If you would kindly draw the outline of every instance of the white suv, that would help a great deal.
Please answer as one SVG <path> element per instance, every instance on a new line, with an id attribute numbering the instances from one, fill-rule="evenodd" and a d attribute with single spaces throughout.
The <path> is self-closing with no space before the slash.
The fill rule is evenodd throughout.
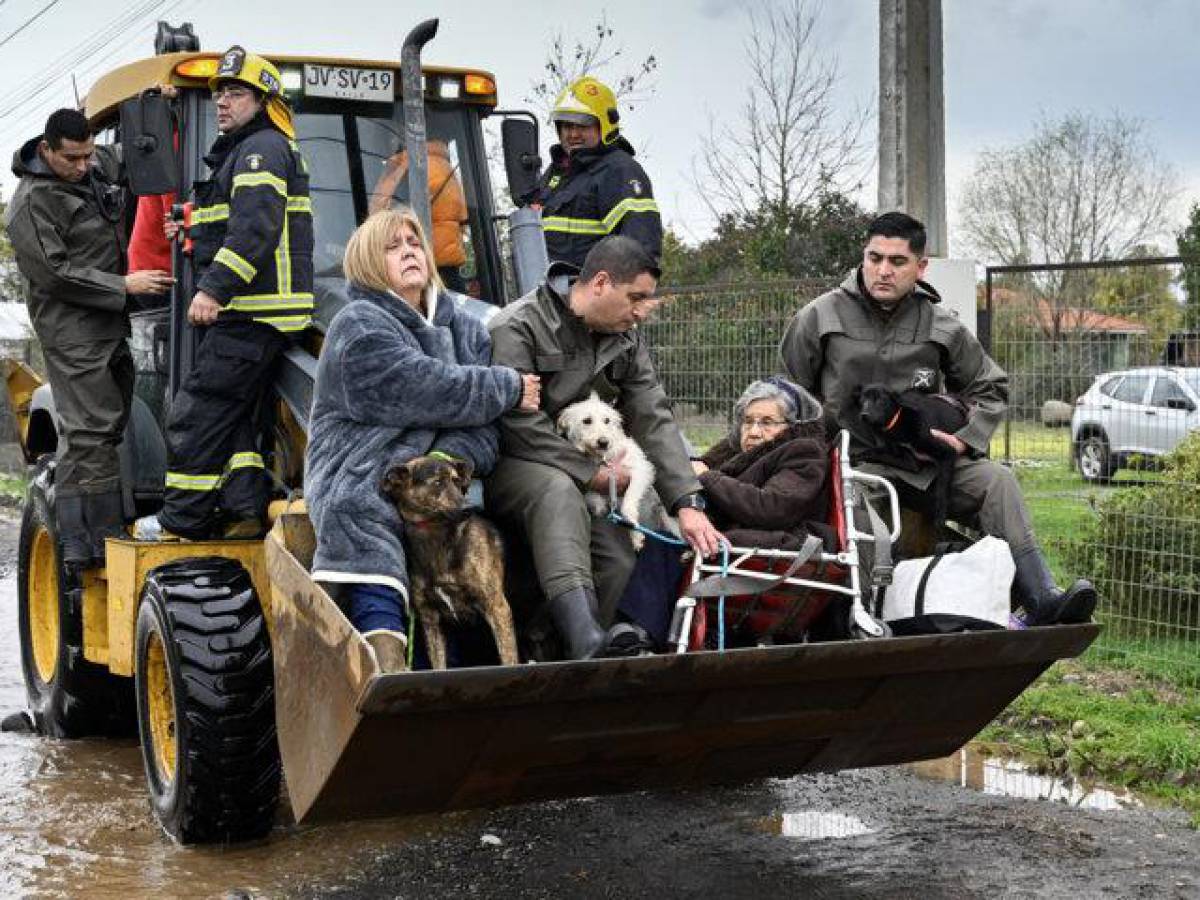
<path id="1" fill-rule="evenodd" d="M 1151 367 L 1112 372 L 1098 376 L 1086 392 L 1076 400 L 1071 422 L 1072 452 L 1084 480 L 1093 483 L 1105 483 L 1121 466 L 1128 466 L 1133 457 L 1150 458 L 1161 457 L 1174 449 L 1190 431 L 1200 426 L 1200 368 Z"/>

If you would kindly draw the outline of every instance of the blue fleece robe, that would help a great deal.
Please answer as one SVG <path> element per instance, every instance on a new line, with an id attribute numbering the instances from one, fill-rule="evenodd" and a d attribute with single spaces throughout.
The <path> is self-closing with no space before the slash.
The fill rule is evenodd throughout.
<path id="1" fill-rule="evenodd" d="M 490 472 L 497 458 L 498 440 L 494 419 L 518 404 L 521 392 L 520 375 L 510 367 L 490 367 L 490 341 L 485 327 L 445 292 L 437 295 L 432 323 L 395 295 L 350 287 L 350 301 L 335 317 L 327 333 L 318 365 L 305 465 L 305 497 L 318 540 L 312 577 L 325 582 L 385 584 L 409 596 L 400 517 L 380 488 L 387 469 L 437 449 L 471 461 L 480 475 Z"/>

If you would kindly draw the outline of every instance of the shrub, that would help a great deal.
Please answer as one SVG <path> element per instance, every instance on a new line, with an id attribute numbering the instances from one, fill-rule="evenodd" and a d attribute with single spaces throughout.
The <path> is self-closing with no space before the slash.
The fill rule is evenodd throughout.
<path id="1" fill-rule="evenodd" d="M 1091 574 L 1101 592 L 1108 623 L 1116 632 L 1135 636 L 1178 637 L 1200 640 L 1200 432 L 1191 434 L 1164 462 L 1163 480 L 1140 486 L 1115 489 L 1098 504 L 1098 515 L 1080 537 L 1068 545 L 1070 569 Z"/>

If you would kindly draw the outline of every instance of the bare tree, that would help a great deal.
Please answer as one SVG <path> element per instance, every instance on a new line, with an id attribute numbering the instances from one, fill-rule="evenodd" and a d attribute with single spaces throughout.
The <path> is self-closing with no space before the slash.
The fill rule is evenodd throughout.
<path id="1" fill-rule="evenodd" d="M 543 67 L 545 75 L 531 84 L 526 101 L 543 113 L 548 113 L 559 93 L 567 86 L 584 75 L 593 75 L 607 82 L 625 108 L 632 108 L 652 95 L 655 88 L 653 76 L 658 64 L 653 52 L 640 60 L 635 61 L 622 72 L 613 72 L 627 62 L 623 47 L 615 42 L 613 29 L 608 25 L 606 17 L 602 14 L 586 38 L 568 38 L 561 30 L 553 38 Z"/>
<path id="2" fill-rule="evenodd" d="M 960 202 L 960 230 L 970 250 L 986 261 L 1004 264 L 1076 261 L 1124 258 L 1140 245 L 1152 244 L 1168 234 L 1179 186 L 1175 170 L 1160 160 L 1147 137 L 1143 121 L 1116 113 L 1105 119 L 1074 112 L 1057 122 L 1040 120 L 1030 140 L 1007 148 L 982 152 Z"/>
<path id="3" fill-rule="evenodd" d="M 1157 240 L 1168 236 L 1179 186 L 1174 168 L 1159 159 L 1146 134 L 1144 121 L 1115 113 L 1106 119 L 1074 112 L 1057 121 L 1039 120 L 1032 137 L 1023 143 L 981 153 L 960 200 L 960 233 L 969 251 L 981 259 L 997 264 L 1053 263 L 1125 258 L 1153 251 Z M 1078 338 L 1086 329 L 1086 308 L 1094 305 L 1098 275 L 1091 271 L 1043 272 L 1012 279 L 1016 292 L 1008 314 L 1036 320 L 1044 336 L 1057 346 L 1068 335 Z"/>
<path id="4" fill-rule="evenodd" d="M 862 138 L 871 110 L 861 107 L 848 113 L 839 112 L 834 94 L 840 76 L 837 60 L 818 45 L 816 29 L 822 6 L 820 0 L 792 0 L 780 8 L 762 5 L 750 9 L 751 33 L 744 46 L 750 77 L 744 104 L 729 126 L 712 125 L 704 154 L 693 165 L 693 178 L 709 210 L 716 216 L 732 214 L 740 217 L 763 212 L 785 213 L 796 206 L 812 204 L 823 192 L 856 190 L 867 170 L 868 154 Z"/>

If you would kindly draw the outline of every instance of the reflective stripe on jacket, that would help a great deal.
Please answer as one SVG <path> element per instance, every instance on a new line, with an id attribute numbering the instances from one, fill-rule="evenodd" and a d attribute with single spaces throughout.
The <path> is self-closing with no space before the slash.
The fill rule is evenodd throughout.
<path id="1" fill-rule="evenodd" d="M 262 113 L 241 130 L 219 137 L 206 160 L 214 172 L 212 179 L 195 185 L 196 207 L 193 212 L 191 234 L 194 241 L 194 259 L 200 276 L 196 287 L 217 299 L 227 310 L 240 313 L 285 332 L 301 331 L 310 323 L 313 310 L 313 227 L 308 171 L 297 145 L 276 129 Z"/>
<path id="2" fill-rule="evenodd" d="M 552 148 L 552 160 L 533 199 L 542 204 L 543 223 L 550 260 L 567 262 L 578 267 L 594 243 L 611 234 L 621 234 L 638 240 L 657 261 L 661 256 L 662 240 L 661 218 L 650 181 L 639 163 L 634 161 L 632 147 L 621 137 L 615 144 L 577 152 L 568 158 L 560 146 Z"/>

